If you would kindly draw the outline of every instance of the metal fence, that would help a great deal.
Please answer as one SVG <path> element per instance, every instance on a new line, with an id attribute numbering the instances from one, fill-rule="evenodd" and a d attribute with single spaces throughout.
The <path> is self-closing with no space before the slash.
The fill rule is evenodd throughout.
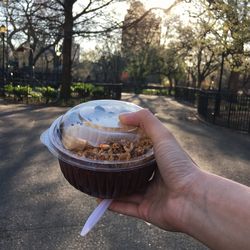
<path id="1" fill-rule="evenodd" d="M 177 87 L 176 85 L 174 95 L 176 100 L 184 101 L 191 104 L 195 105 L 197 101 L 198 93 L 199 95 L 199 90 L 195 88 L 187 87 Z"/>
<path id="2" fill-rule="evenodd" d="M 196 89 L 184 88 L 178 87 L 177 93 L 182 93 L 177 95 L 177 99 L 189 102 L 193 104 L 197 104 L 198 113 L 203 119 L 214 124 L 238 130 L 243 131 L 250 133 L 250 96 L 239 95 L 228 93 L 220 93 L 213 91 L 205 91 Z"/>
<path id="3" fill-rule="evenodd" d="M 60 89 L 59 82 L 54 82 L 50 79 L 24 78 L 9 78 L 5 85 L 0 86 L 0 96 L 11 101 L 25 102 L 26 103 L 41 102 L 45 101 L 47 103 L 50 101 L 54 101 L 58 100 L 60 93 Z M 122 93 L 122 83 L 89 83 L 77 82 L 71 84 L 71 99 L 76 102 L 78 101 L 80 102 L 95 99 L 115 99 L 120 100 Z"/>

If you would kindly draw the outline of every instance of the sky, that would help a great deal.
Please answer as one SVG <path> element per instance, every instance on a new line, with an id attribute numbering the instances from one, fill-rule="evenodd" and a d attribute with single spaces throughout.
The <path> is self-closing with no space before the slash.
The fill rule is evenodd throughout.
<path id="1" fill-rule="evenodd" d="M 144 0 L 140 1 L 145 4 L 144 5 L 146 9 L 154 7 L 158 7 L 165 8 L 169 7 L 174 1 L 172 0 Z"/>
<path id="2" fill-rule="evenodd" d="M 156 7 L 161 8 L 165 8 L 165 9 L 171 6 L 175 1 L 176 0 L 140 0 L 144 5 L 146 10 L 147 9 L 148 9 Z M 120 19 L 123 20 L 127 10 L 129 6 L 128 4 L 123 2 L 124 3 L 118 3 L 115 5 L 115 9 Z M 183 16 L 184 10 L 185 9 L 187 8 L 187 4 L 183 3 L 179 4 L 170 11 L 176 13 L 177 13 Z"/>

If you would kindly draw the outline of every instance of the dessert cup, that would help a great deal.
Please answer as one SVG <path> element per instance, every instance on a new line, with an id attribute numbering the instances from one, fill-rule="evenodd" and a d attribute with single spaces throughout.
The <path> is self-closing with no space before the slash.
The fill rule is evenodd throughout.
<path id="1" fill-rule="evenodd" d="M 156 163 L 153 152 L 153 148 L 148 149 L 145 153 L 137 157 L 125 160 L 109 160 L 91 159 L 83 156 L 79 156 L 76 152 L 80 149 L 83 150 L 90 145 L 94 148 L 108 142 L 125 140 L 133 143 L 139 140 L 145 134 L 136 127 L 125 126 L 119 122 L 119 114 L 138 111 L 142 108 L 131 103 L 112 100 L 99 100 L 97 101 L 92 101 L 78 105 L 56 119 L 46 131 L 41 136 L 41 141 L 58 160 L 62 172 L 67 181 L 75 188 L 89 195 L 100 198 L 110 199 L 128 195 L 137 192 L 143 191 L 147 186 L 153 174 L 156 167 Z"/>

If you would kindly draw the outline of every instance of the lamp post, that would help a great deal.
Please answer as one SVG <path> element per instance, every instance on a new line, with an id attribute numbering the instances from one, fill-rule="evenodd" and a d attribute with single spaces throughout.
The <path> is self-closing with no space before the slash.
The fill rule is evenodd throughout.
<path id="1" fill-rule="evenodd" d="M 186 63 L 188 70 L 188 75 L 187 79 L 188 77 L 187 81 L 188 79 L 187 87 L 191 87 L 189 86 L 192 85 L 192 72 L 193 64 L 192 57 L 193 56 L 189 55 L 188 56 L 186 59 Z"/>
<path id="2" fill-rule="evenodd" d="M 56 85 L 59 86 L 60 79 L 59 74 L 60 76 L 60 67 L 61 65 L 60 60 L 62 52 L 62 48 L 60 44 L 58 44 L 55 46 L 56 60 Z"/>
<path id="3" fill-rule="evenodd" d="M 33 56 L 34 58 L 34 50 L 29 46 L 30 47 L 26 46 L 21 45 L 23 46 L 19 47 L 19 52 L 22 52 L 23 62 L 25 66 L 26 66 L 26 63 L 24 63 L 25 62 L 27 58 L 27 53 L 26 55 L 25 51 L 28 51 L 29 55 L 28 56 L 28 73 L 29 77 L 31 76 L 33 80 L 34 76 L 34 69 L 35 71 L 34 61 Z"/>
<path id="4" fill-rule="evenodd" d="M 223 51 L 221 55 L 221 61 L 220 74 L 219 79 L 218 90 L 216 95 L 215 108 L 214 115 L 214 119 L 215 121 L 215 117 L 220 115 L 220 111 L 221 95 L 222 81 L 224 68 L 225 52 Z"/>
<path id="5" fill-rule="evenodd" d="M 0 28 L 0 33 L 2 37 L 2 72 L 3 86 L 4 88 L 5 82 L 5 33 L 7 32 L 7 28 L 3 25 L 1 25 Z"/>
<path id="6" fill-rule="evenodd" d="M 228 25 L 225 23 L 224 23 L 222 31 L 223 31 L 223 42 L 224 46 L 222 48 L 221 58 L 220 73 L 219 79 L 218 90 L 215 105 L 214 120 L 215 122 L 216 116 L 220 116 L 220 112 L 221 96 L 221 92 L 223 76 L 224 68 L 224 62 L 228 54 L 227 47 L 227 41 L 229 29 Z"/>

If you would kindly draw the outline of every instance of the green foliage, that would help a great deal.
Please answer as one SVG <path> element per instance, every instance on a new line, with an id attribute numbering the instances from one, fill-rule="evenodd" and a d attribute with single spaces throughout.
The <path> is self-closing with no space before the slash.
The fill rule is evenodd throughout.
<path id="1" fill-rule="evenodd" d="M 43 97 L 42 93 L 32 90 L 29 94 L 30 97 L 35 98 L 39 98 L 39 99 Z"/>
<path id="2" fill-rule="evenodd" d="M 149 95 L 155 95 L 164 96 L 168 96 L 169 94 L 169 90 L 167 89 L 143 89 L 142 92 L 142 94 Z"/>
<path id="3" fill-rule="evenodd" d="M 88 83 L 73 83 L 71 87 L 71 92 L 76 93 L 79 95 L 77 96 L 81 96 L 81 97 L 90 95 L 94 89 L 96 87 L 92 84 Z"/>
<path id="4" fill-rule="evenodd" d="M 104 87 L 100 86 L 95 86 L 92 92 L 93 99 L 94 98 L 105 98 L 105 96 Z"/>
<path id="5" fill-rule="evenodd" d="M 20 101 L 24 99 L 22 98 L 29 98 L 38 99 L 45 98 L 46 102 L 47 104 L 49 100 L 52 100 L 56 98 L 58 94 L 58 91 L 54 88 L 49 86 L 47 87 L 38 87 L 32 88 L 31 86 L 27 85 L 21 85 L 13 86 L 12 84 L 8 84 L 4 86 L 4 89 L 6 96 L 10 97 L 14 97 L 14 99 L 16 99 Z"/>
<path id="6" fill-rule="evenodd" d="M 32 102 L 39 102 L 44 101 L 47 103 L 57 98 L 59 93 L 58 90 L 50 86 L 36 87 L 33 88 L 28 85 L 19 86 L 21 85 L 13 86 L 12 83 L 4 86 L 5 93 L 8 98 L 12 98 L 15 100 L 21 101 L 26 100 L 28 104 L 29 100 Z M 103 99 L 107 98 L 110 99 L 114 98 L 114 91 L 112 88 L 103 86 L 96 86 L 92 84 L 88 83 L 75 83 L 70 87 L 74 98 L 74 92 L 77 96 L 77 99 L 84 101 L 94 99 Z"/>
<path id="7" fill-rule="evenodd" d="M 79 96 L 77 97 L 82 97 L 99 98 L 105 98 L 105 92 L 104 87 L 100 86 L 96 86 L 90 83 L 75 83 L 71 85 L 71 90 L 73 94 L 75 93 Z"/>
<path id="8" fill-rule="evenodd" d="M 14 92 L 15 96 L 20 97 L 18 98 L 27 97 L 32 90 L 32 89 L 29 85 L 21 86 L 22 85 L 18 85 L 14 87 Z"/>
<path id="9" fill-rule="evenodd" d="M 54 88 L 49 86 L 45 87 L 35 87 L 34 92 L 35 94 L 36 92 L 38 97 L 40 92 L 40 96 L 41 94 L 44 99 L 45 97 L 46 103 L 48 103 L 50 99 L 51 100 L 56 99 L 57 95 L 58 95 L 58 91 Z"/>
<path id="10" fill-rule="evenodd" d="M 8 84 L 4 86 L 4 90 L 7 95 L 10 96 L 12 93 L 13 95 L 14 90 L 14 86 L 12 84 Z"/>
<path id="11" fill-rule="evenodd" d="M 15 98 L 13 99 L 23 100 L 23 98 L 34 97 L 36 97 L 35 98 L 40 96 L 39 93 L 34 92 L 30 86 L 28 85 L 23 85 L 25 86 L 20 85 L 14 86 L 12 84 L 8 84 L 4 86 L 4 89 L 6 96 L 10 97 L 12 96 Z"/>

